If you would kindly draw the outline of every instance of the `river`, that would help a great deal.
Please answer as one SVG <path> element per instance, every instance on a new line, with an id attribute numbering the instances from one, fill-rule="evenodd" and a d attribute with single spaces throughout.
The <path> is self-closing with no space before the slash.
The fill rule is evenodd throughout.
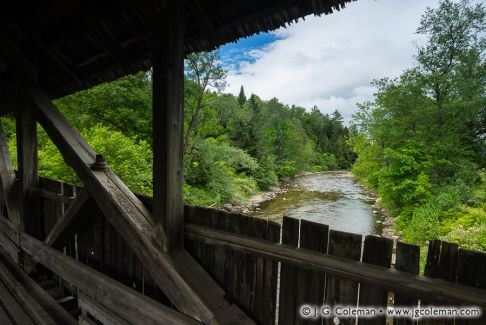
<path id="1" fill-rule="evenodd" d="M 373 202 L 368 198 L 365 190 L 357 184 L 349 172 L 319 172 L 298 177 L 287 184 L 287 192 L 281 193 L 271 200 L 263 202 L 258 207 L 262 210 L 250 212 L 252 216 L 275 220 L 280 222 L 283 215 L 296 218 L 303 219 L 329 225 L 331 229 L 356 233 L 366 235 L 371 234 L 382 235 L 384 216 L 379 213 L 373 212 L 372 206 Z"/>

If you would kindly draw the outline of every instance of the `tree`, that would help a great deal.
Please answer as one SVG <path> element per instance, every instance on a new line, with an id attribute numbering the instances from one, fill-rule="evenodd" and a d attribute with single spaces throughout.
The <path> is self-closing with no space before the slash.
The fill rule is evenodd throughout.
<path id="1" fill-rule="evenodd" d="M 428 8 L 422 18 L 417 32 L 425 37 L 425 41 L 418 48 L 415 65 L 393 80 L 385 78 L 372 82 L 377 89 L 374 100 L 358 105 L 358 112 L 354 116 L 354 124 L 351 142 L 358 156 L 353 168 L 355 175 L 363 182 L 374 189 L 383 198 L 382 203 L 392 215 L 398 217 L 398 223 L 405 239 L 420 244 L 431 238 L 457 238 L 457 233 L 472 234 L 481 241 L 486 243 L 486 214 L 475 213 L 486 206 L 485 186 L 486 148 L 484 121 L 486 102 L 486 11 L 483 5 L 472 5 L 470 0 L 459 1 L 443 0 L 436 9 Z M 464 217 L 464 211 L 474 211 L 475 217 Z M 451 225 L 464 227 L 463 231 L 456 233 Z"/>
<path id="2" fill-rule="evenodd" d="M 204 96 L 209 87 L 221 92 L 226 86 L 225 80 L 227 73 L 220 61 L 220 56 L 217 50 L 212 52 L 203 52 L 188 55 L 185 71 L 186 81 L 185 91 L 186 93 L 185 106 L 186 130 L 184 142 L 184 154 L 188 149 L 191 137 L 197 130 L 198 123 L 201 118 L 201 114 L 204 106 Z"/>
<path id="3" fill-rule="evenodd" d="M 473 6 L 469 0 L 463 0 L 457 3 L 450 0 L 443 0 L 437 9 L 428 8 L 422 18 L 417 33 L 427 37 L 426 43 L 419 47 L 416 58 L 419 64 L 416 68 L 423 79 L 426 91 L 434 99 L 436 108 L 436 115 L 435 119 L 437 128 L 441 129 L 446 118 L 447 110 L 452 111 L 451 107 L 445 107 L 459 94 L 470 98 L 478 91 L 484 91 L 484 55 L 486 48 L 484 33 L 486 29 L 486 12 L 481 3 Z M 464 92 L 457 88 L 466 85 L 468 81 L 478 85 Z M 476 119 L 479 112 L 464 115 Z M 477 78 L 480 70 L 482 70 L 482 78 Z M 469 109 L 475 109 L 474 105 L 470 105 Z"/>
<path id="4" fill-rule="evenodd" d="M 100 123 L 109 128 L 116 131 L 122 132 L 129 136 L 152 143 L 152 127 L 151 123 L 152 113 L 152 106 L 151 95 L 152 89 L 150 72 L 141 72 L 136 74 L 124 77 L 112 82 L 102 84 L 92 88 L 62 98 L 55 101 L 55 103 L 73 125 L 75 125 L 80 130 L 88 128 Z"/>
<path id="5" fill-rule="evenodd" d="M 247 99 L 244 91 L 244 87 L 242 86 L 241 85 L 240 91 L 238 97 L 238 102 L 240 106 L 240 108 L 243 108 L 243 106 L 246 102 Z"/>

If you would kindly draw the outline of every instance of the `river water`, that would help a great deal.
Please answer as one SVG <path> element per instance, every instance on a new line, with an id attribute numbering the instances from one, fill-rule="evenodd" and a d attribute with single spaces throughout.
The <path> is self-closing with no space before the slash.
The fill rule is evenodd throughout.
<path id="1" fill-rule="evenodd" d="M 330 229 L 351 232 L 366 235 L 370 234 L 381 235 L 383 230 L 382 222 L 384 216 L 372 212 L 372 203 L 367 197 L 365 190 L 357 185 L 350 173 L 346 172 L 321 172 L 298 177 L 287 185 L 288 191 L 279 194 L 273 199 L 260 204 L 260 211 L 255 211 L 250 214 L 256 217 L 266 218 L 280 222 L 284 215 L 295 218 L 307 220 L 329 225 Z"/>

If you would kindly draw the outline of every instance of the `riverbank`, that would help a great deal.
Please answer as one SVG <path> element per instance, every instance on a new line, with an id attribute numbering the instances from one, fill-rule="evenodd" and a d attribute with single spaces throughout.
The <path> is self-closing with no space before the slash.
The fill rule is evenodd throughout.
<path id="1" fill-rule="evenodd" d="M 395 231 L 395 220 L 389 216 L 386 210 L 380 206 L 380 198 L 371 190 L 360 184 L 350 171 L 339 171 L 309 172 L 300 174 L 282 181 L 278 186 L 257 194 L 250 198 L 246 204 L 225 204 L 224 209 L 231 212 L 247 214 L 269 218 L 281 218 L 282 207 L 291 206 L 290 211 L 298 209 L 311 211 L 302 213 L 312 213 L 305 218 L 313 219 L 312 214 L 331 208 L 334 216 L 345 218 L 349 222 L 353 222 L 349 214 L 350 209 L 368 209 L 373 216 L 370 226 L 376 229 L 370 232 L 395 240 L 401 239 L 400 234 Z M 360 200 L 362 205 L 348 207 L 349 201 Z M 315 205 L 316 200 L 324 200 L 325 204 L 321 206 Z M 332 209 L 333 203 L 344 198 L 347 198 Z M 350 227 L 339 221 L 343 231 Z M 360 189 L 356 192 L 350 188 L 351 184 Z M 345 181 L 334 181 L 340 179 L 349 179 L 347 186 Z M 307 189 L 302 188 L 302 182 L 306 182 Z M 301 205 L 305 200 L 309 200 L 307 204 Z M 353 221 L 360 223 L 359 219 Z M 284 195 L 281 193 L 289 193 Z"/>
<path id="2" fill-rule="evenodd" d="M 379 219 L 375 222 L 383 224 L 382 236 L 380 236 L 395 240 L 399 240 L 402 238 L 401 234 L 396 231 L 396 222 L 394 218 L 390 217 L 386 209 L 381 206 L 380 203 L 382 199 L 373 191 L 359 182 L 354 176 L 350 173 L 354 180 L 356 185 L 363 189 L 366 194 L 366 200 L 371 203 L 373 214 L 377 214 L 380 215 L 382 220 Z"/>
<path id="3" fill-rule="evenodd" d="M 310 171 L 301 173 L 283 180 L 279 181 L 279 185 L 272 187 L 253 196 L 249 199 L 247 203 L 241 204 L 234 204 L 228 203 L 223 205 L 223 209 L 229 212 L 248 214 L 248 213 L 256 211 L 260 211 L 260 205 L 265 202 L 273 199 L 279 194 L 287 192 L 289 184 L 290 184 L 298 178 L 316 174 L 347 174 L 343 176 L 349 177 L 353 177 L 349 171 L 343 170 L 336 170 L 334 171 L 330 171 L 312 172 Z"/>
<path id="4" fill-rule="evenodd" d="M 234 204 L 228 203 L 223 205 L 223 209 L 229 212 L 241 213 L 246 214 L 250 213 L 252 211 L 259 211 L 260 209 L 259 207 L 261 203 L 274 199 L 278 194 L 285 193 L 287 190 L 287 186 L 291 180 L 281 181 L 278 186 L 274 186 L 267 190 L 259 193 L 251 197 L 246 204 Z"/>

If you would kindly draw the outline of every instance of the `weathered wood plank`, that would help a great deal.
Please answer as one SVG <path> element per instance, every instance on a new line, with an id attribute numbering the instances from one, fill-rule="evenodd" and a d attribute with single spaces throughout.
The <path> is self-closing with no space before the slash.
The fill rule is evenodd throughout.
<path id="1" fill-rule="evenodd" d="M 325 303 L 330 306 L 333 307 L 340 305 L 346 306 L 351 305 L 356 305 L 358 300 L 358 282 L 353 281 L 342 277 L 327 274 L 326 285 Z M 333 230 L 331 230 L 329 236 L 329 244 L 328 253 L 330 256 L 334 256 L 346 258 L 350 260 L 361 261 L 362 236 L 357 234 Z M 339 317 L 340 324 L 356 324 L 356 318 L 354 317 Z M 325 324 L 334 324 L 334 319 L 331 317 L 327 317 L 323 320 Z"/>
<path id="2" fill-rule="evenodd" d="M 429 242 L 427 261 L 424 272 L 426 276 L 443 279 L 443 280 L 455 283 L 457 275 L 457 262 L 458 244 L 452 244 L 438 240 L 433 240 Z M 454 318 L 429 318 L 424 321 L 425 324 L 430 325 L 454 324 Z M 421 305 L 427 306 L 427 304 L 436 306 L 437 305 L 442 305 L 432 299 L 423 299 Z"/>
<path id="3" fill-rule="evenodd" d="M 9 325 L 14 325 L 8 316 L 6 311 L 0 305 L 0 324 Z"/>
<path id="4" fill-rule="evenodd" d="M 200 324 L 191 318 L 179 313 L 174 310 L 162 305 L 130 288 L 125 286 L 103 274 L 94 270 L 54 249 L 24 232 L 18 232 L 22 249 L 33 257 L 37 262 L 42 264 L 53 272 L 57 274 L 99 303 L 110 309 L 116 310 L 124 318 L 133 323 L 137 323 L 142 319 L 148 324 Z"/>
<path id="5" fill-rule="evenodd" d="M 19 262 L 18 254 L 19 252 L 18 241 L 17 239 L 17 243 L 15 243 L 3 233 L 1 231 L 0 234 L 0 245 L 6 252 L 14 261 L 14 262 L 18 264 Z M 0 216 L 0 218 L 4 218 L 2 217 Z"/>
<path id="6" fill-rule="evenodd" d="M 15 195 L 14 188 L 16 176 L 12 161 L 9 153 L 7 141 L 1 124 L 0 122 L 0 179 L 2 195 L 5 201 L 6 205 L 7 214 L 11 221 L 15 223 L 20 223 L 21 219 L 20 214 L 21 213 L 18 205 L 18 201 Z"/>
<path id="7" fill-rule="evenodd" d="M 219 324 L 245 324 L 250 325 L 255 323 L 243 312 L 235 304 L 229 305 L 225 298 L 225 291 L 218 287 L 211 278 L 197 262 L 184 250 L 178 250 L 173 252 L 176 269 L 177 269 L 179 273 L 189 280 L 190 285 L 198 292 L 202 293 L 202 298 L 207 302 L 210 307 L 218 316 L 218 320 Z"/>
<path id="8" fill-rule="evenodd" d="M 43 93 L 32 88 L 30 93 L 38 108 L 39 121 L 58 148 L 66 161 L 70 164 L 84 183 L 89 192 L 110 222 L 119 232 L 135 253 L 164 292 L 179 309 L 187 314 L 205 321 L 210 321 L 214 316 L 197 294 L 188 286 L 186 281 L 174 270 L 172 258 L 162 251 L 162 247 L 153 239 L 154 230 L 150 212 L 143 204 L 110 169 L 102 170 L 93 170 L 89 167 L 95 163 L 95 152 L 77 132 L 72 128 L 64 117 Z"/>
<path id="9" fill-rule="evenodd" d="M 43 217 L 43 230 L 46 234 L 50 232 L 55 225 L 62 217 L 63 213 L 63 209 L 61 201 L 52 198 L 42 197 L 42 194 L 40 197 L 41 206 Z M 40 178 L 39 186 L 44 190 L 54 195 L 62 195 L 62 183 L 51 179 Z M 32 191 L 42 192 L 39 188 L 37 189 L 32 189 Z"/>
<path id="10" fill-rule="evenodd" d="M 461 284 L 477 288 L 486 289 L 486 281 L 485 277 L 486 265 L 486 253 L 482 252 L 463 250 L 465 249 L 458 249 L 456 257 L 457 257 L 457 282 Z M 476 318 L 455 318 L 455 324 L 462 325 L 479 325 L 486 324 L 486 308 L 482 307 L 481 310 L 481 316 Z"/>
<path id="11" fill-rule="evenodd" d="M 3 281 L 0 281 L 0 305 L 4 307 L 4 308 L 10 316 L 11 320 L 12 318 L 16 324 L 23 324 L 27 325 L 34 324 L 33 322 L 24 310 L 20 306 L 9 291 Z"/>
<path id="12" fill-rule="evenodd" d="M 388 299 L 388 290 L 386 290 L 361 283 L 360 288 L 359 306 L 372 306 L 376 307 L 381 315 L 371 318 L 359 318 L 358 324 L 363 325 L 384 325 L 386 322 L 386 310 Z M 369 235 L 365 237 L 362 262 L 382 266 L 388 269 L 391 265 L 391 262 L 393 246 L 393 241 L 387 238 Z"/>
<path id="13" fill-rule="evenodd" d="M 241 252 L 253 254 L 299 267 L 304 269 L 315 270 L 342 277 L 395 292 L 399 291 L 407 295 L 419 298 L 433 298 L 438 301 L 453 302 L 461 301 L 465 303 L 481 306 L 486 306 L 486 290 L 478 289 L 473 290 L 469 287 L 455 284 L 438 279 L 434 279 L 422 276 L 416 276 L 409 273 L 370 264 L 329 255 L 323 255 L 310 251 L 273 243 L 268 241 L 254 239 L 230 233 L 194 225 L 186 224 L 186 237 L 192 240 L 197 240 L 215 245 L 225 245 Z"/>
<path id="14" fill-rule="evenodd" d="M 57 201 L 64 203 L 70 203 L 76 199 L 75 197 L 69 196 L 62 194 L 57 193 L 41 188 L 43 189 L 31 189 L 34 191 L 38 191 L 38 195 L 40 195 L 40 197 Z"/>
<path id="15" fill-rule="evenodd" d="M 324 273 L 298 269 L 297 272 L 297 281 L 298 285 L 296 295 L 296 305 L 298 309 L 302 304 L 317 306 L 322 306 L 324 302 L 324 296 L 326 280 L 326 276 Z M 329 226 L 305 220 L 301 220 L 300 231 L 300 243 L 298 247 L 324 254 L 327 253 L 328 248 Z M 308 319 L 298 316 L 296 319 L 296 324 L 314 324 L 322 322 L 321 315 L 317 314 L 315 319 Z"/>
<path id="16" fill-rule="evenodd" d="M 17 301 L 22 303 L 23 308 L 34 321 L 37 324 L 43 324 L 48 325 L 59 324 L 74 325 L 78 322 L 65 310 L 45 291 L 18 266 L 14 262 L 8 254 L 0 247 L 0 277 L 10 291 L 15 297 Z"/>
<path id="17" fill-rule="evenodd" d="M 265 261 L 262 257 L 254 256 L 253 259 L 254 266 L 251 283 L 250 307 L 250 311 L 249 315 L 260 325 L 265 317 L 262 313 L 264 304 L 269 302 L 263 301 L 263 290 L 265 275 Z M 260 218 L 250 218 L 250 231 L 247 235 L 257 239 L 265 239 L 268 225 L 268 221 Z"/>
<path id="18" fill-rule="evenodd" d="M 265 259 L 265 268 L 263 289 L 262 296 L 262 304 L 261 309 L 262 313 L 261 322 L 263 324 L 275 324 L 277 305 L 277 287 L 279 266 L 278 262 L 273 261 L 269 259 Z M 270 221 L 267 223 L 266 240 L 274 243 L 280 243 L 280 224 Z"/>
<path id="19" fill-rule="evenodd" d="M 159 17 L 155 20 L 154 29 L 152 58 L 153 72 L 153 111 L 153 144 L 154 152 L 153 175 L 153 214 L 157 235 L 157 240 L 168 249 L 178 249 L 183 247 L 183 224 L 184 220 L 183 213 L 183 134 L 184 124 L 183 120 L 184 86 L 184 1 L 168 1 L 166 10 L 162 11 Z"/>
<path id="20" fill-rule="evenodd" d="M 399 241 L 398 241 L 396 245 L 396 269 L 400 271 L 408 272 L 412 274 L 418 275 L 419 271 L 420 257 L 420 247 L 416 245 L 409 244 Z M 404 295 L 399 292 L 395 292 L 394 301 L 394 306 L 399 307 L 407 307 L 418 306 L 418 300 Z M 393 323 L 396 325 L 411 325 L 417 322 L 413 320 L 408 318 L 394 318 Z"/>
<path id="21" fill-rule="evenodd" d="M 87 216 L 82 213 L 83 208 L 88 202 L 90 198 L 86 190 L 83 189 L 72 204 L 67 210 L 64 215 L 49 232 L 44 241 L 47 244 L 57 248 L 64 246 L 74 235 L 77 230 L 82 228 L 83 224 L 87 222 Z"/>
<path id="22" fill-rule="evenodd" d="M 36 196 L 32 195 L 31 188 L 37 187 L 39 181 L 38 174 L 37 131 L 37 125 L 35 109 L 31 104 L 26 102 L 24 98 L 18 98 L 16 110 L 16 126 L 17 148 L 18 171 L 17 176 L 19 180 L 19 208 L 22 221 L 21 224 L 28 233 L 40 238 L 42 235 L 42 225 L 39 212 L 39 203 Z"/>
<path id="23" fill-rule="evenodd" d="M 109 309 L 98 303 L 93 299 L 81 292 L 78 296 L 79 307 L 84 311 L 82 312 L 87 312 L 93 316 L 104 325 L 128 325 L 131 324 L 119 316 L 116 312 Z"/>
<path id="24" fill-rule="evenodd" d="M 279 301 L 279 311 L 278 322 L 283 325 L 288 324 L 295 324 L 296 320 L 299 316 L 299 306 L 296 305 L 296 298 L 295 293 L 298 286 L 296 275 L 297 275 L 297 268 L 293 265 L 282 262 L 281 267 Z M 299 221 L 300 220 L 284 216 L 282 223 L 282 244 L 292 247 L 297 248 L 299 240 Z"/>

